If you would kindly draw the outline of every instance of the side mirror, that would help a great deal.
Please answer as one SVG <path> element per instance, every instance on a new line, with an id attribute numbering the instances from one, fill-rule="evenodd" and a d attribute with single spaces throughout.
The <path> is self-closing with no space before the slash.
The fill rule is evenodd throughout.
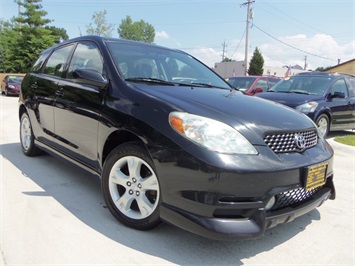
<path id="1" fill-rule="evenodd" d="M 108 83 L 107 79 L 103 77 L 103 75 L 97 71 L 89 69 L 77 69 L 73 71 L 73 78 L 75 82 L 96 86 L 102 89 L 106 87 Z"/>
<path id="2" fill-rule="evenodd" d="M 332 98 L 345 98 L 345 93 L 337 91 L 335 91 L 332 95 L 331 94 Z"/>
<path id="3" fill-rule="evenodd" d="M 256 88 L 254 91 L 255 94 L 260 93 L 264 92 L 263 91 L 263 89 L 261 88 Z"/>

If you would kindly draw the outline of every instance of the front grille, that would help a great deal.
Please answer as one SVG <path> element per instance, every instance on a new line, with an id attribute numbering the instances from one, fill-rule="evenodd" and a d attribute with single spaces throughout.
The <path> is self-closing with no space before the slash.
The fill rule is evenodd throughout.
<path id="1" fill-rule="evenodd" d="M 292 190 L 280 193 L 276 196 L 276 200 L 275 204 L 272 209 L 273 211 L 287 207 L 291 207 L 295 208 L 311 199 L 321 188 L 322 187 L 319 187 L 312 190 L 308 191 L 307 191 L 303 188 L 299 188 Z"/>
<path id="2" fill-rule="evenodd" d="M 314 130 L 310 131 L 296 132 L 276 133 L 265 135 L 264 141 L 268 146 L 271 149 L 276 153 L 295 152 L 301 152 L 316 145 L 317 143 L 317 132 Z"/>

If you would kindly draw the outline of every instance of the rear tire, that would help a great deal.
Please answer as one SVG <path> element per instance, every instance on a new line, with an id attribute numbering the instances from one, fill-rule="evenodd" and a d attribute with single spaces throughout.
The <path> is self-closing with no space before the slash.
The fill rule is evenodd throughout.
<path id="1" fill-rule="evenodd" d="M 25 111 L 21 116 L 20 127 L 20 140 L 23 153 L 27 156 L 33 156 L 37 155 L 41 153 L 41 150 L 35 146 L 34 141 L 34 135 L 32 129 L 31 123 L 28 115 Z"/>
<path id="2" fill-rule="evenodd" d="M 144 148 L 132 143 L 127 143 L 116 147 L 109 155 L 103 167 L 102 180 L 102 190 L 105 201 L 110 211 L 117 220 L 129 227 L 141 230 L 145 230 L 152 229 L 160 223 L 160 217 L 159 208 L 161 201 L 161 195 L 159 181 L 152 161 Z"/>

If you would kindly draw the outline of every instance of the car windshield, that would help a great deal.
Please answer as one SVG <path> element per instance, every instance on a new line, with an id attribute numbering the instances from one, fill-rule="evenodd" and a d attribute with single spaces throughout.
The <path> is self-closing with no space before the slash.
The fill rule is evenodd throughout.
<path id="1" fill-rule="evenodd" d="M 112 57 L 117 68 L 124 79 L 129 82 L 144 82 L 149 84 L 195 86 L 217 87 L 221 88 L 232 89 L 227 83 L 210 69 L 191 56 L 182 52 L 166 49 L 159 47 L 149 47 L 138 44 L 124 44 L 116 42 L 107 42 Z"/>
<path id="2" fill-rule="evenodd" d="M 9 83 L 21 83 L 24 77 L 22 76 L 9 76 L 9 80 L 8 78 Z"/>
<path id="3" fill-rule="evenodd" d="M 314 77 L 310 76 L 292 76 L 291 78 L 286 78 L 278 83 L 272 87 L 269 91 L 277 92 L 290 93 L 295 93 L 313 95 L 323 95 L 332 80 L 328 77 L 324 77 L 318 76 Z"/>
<path id="4" fill-rule="evenodd" d="M 240 89 L 238 90 L 244 91 L 248 90 L 252 85 L 256 79 L 257 78 L 251 77 L 232 77 L 234 78 L 229 78 L 228 82 L 235 88 Z"/>

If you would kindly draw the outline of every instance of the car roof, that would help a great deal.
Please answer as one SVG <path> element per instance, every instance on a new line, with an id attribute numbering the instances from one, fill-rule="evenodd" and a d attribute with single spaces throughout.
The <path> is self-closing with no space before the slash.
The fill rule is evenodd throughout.
<path id="1" fill-rule="evenodd" d="M 345 73 L 331 72 L 327 72 L 313 71 L 310 71 L 306 72 L 301 72 L 293 76 L 324 76 L 328 77 L 335 78 L 342 76 L 344 76 L 355 77 L 355 76 L 354 76 L 350 74 Z"/>
<path id="2" fill-rule="evenodd" d="M 163 49 L 170 50 L 178 51 L 184 53 L 186 52 L 184 52 L 176 49 L 172 49 L 154 44 L 137 41 L 124 39 L 115 38 L 99 36 L 92 35 L 88 35 L 86 36 L 82 36 L 70 39 L 63 42 L 59 43 L 44 50 L 40 53 L 44 53 L 46 52 L 70 43 L 81 41 L 93 41 L 97 43 L 113 42 L 125 44 L 137 44 L 142 45 L 147 47 L 158 47 Z"/>
<path id="3" fill-rule="evenodd" d="M 277 79 L 281 79 L 281 78 L 274 76 L 262 76 L 254 75 L 251 75 L 247 76 L 243 76 L 229 77 L 229 79 L 244 78 L 270 78 Z"/>

